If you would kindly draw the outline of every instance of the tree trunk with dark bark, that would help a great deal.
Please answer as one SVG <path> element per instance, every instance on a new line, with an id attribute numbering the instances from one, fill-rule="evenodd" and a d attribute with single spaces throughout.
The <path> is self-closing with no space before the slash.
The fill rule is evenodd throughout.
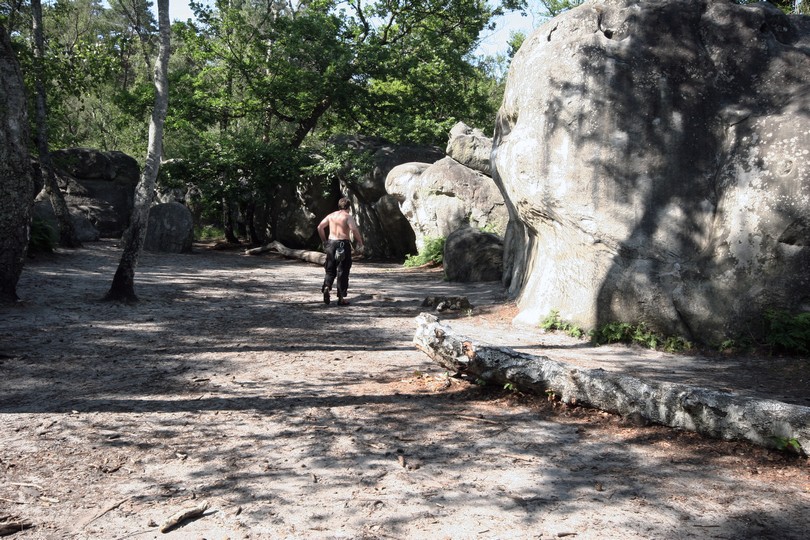
<path id="1" fill-rule="evenodd" d="M 236 222 L 235 215 L 236 213 L 235 206 L 228 197 L 224 197 L 222 206 L 223 208 L 223 228 L 225 237 L 227 242 L 233 244 L 239 244 L 240 242 L 236 233 L 236 228 L 235 224 Z"/>
<path id="2" fill-rule="evenodd" d="M 169 15 L 168 10 L 170 0 L 158 0 L 158 10 L 160 45 L 154 73 L 155 97 L 154 106 L 150 123 L 148 148 L 146 162 L 136 189 L 134 206 L 129 226 L 123 236 L 123 252 L 110 289 L 104 299 L 111 300 L 133 302 L 138 300 L 134 288 L 134 274 L 144 244 L 150 207 L 154 196 L 156 180 L 159 170 L 162 153 L 163 128 L 168 108 L 168 64 L 170 55 L 171 39 Z"/>
<path id="3" fill-rule="evenodd" d="M 33 202 L 33 181 L 28 148 L 28 128 L 27 109 L 23 79 L 5 27 L 0 24 L 0 303 L 12 303 L 18 300 L 16 287 L 23 268 L 28 246 L 31 207 Z"/>
<path id="4" fill-rule="evenodd" d="M 41 0 L 31 0 L 32 16 L 33 23 L 35 80 L 36 92 L 36 108 L 37 144 L 39 155 L 40 167 L 42 171 L 45 188 L 55 214 L 59 229 L 60 245 L 66 248 L 80 248 L 81 244 L 74 228 L 66 201 L 59 187 L 54 173 L 49 151 L 49 145 L 47 127 L 47 107 L 43 65 L 44 51 L 44 43 L 42 27 L 42 17 Z"/>

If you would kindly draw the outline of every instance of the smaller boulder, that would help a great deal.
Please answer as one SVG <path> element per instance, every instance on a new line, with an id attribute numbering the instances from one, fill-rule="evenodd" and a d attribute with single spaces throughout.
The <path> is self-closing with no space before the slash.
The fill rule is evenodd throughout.
<path id="1" fill-rule="evenodd" d="M 148 251 L 175 253 L 188 253 L 192 251 L 193 235 L 193 218 L 190 210 L 185 206 L 176 202 L 170 202 L 153 206 L 150 210 L 149 215 L 144 249 Z"/>
<path id="2" fill-rule="evenodd" d="M 451 157 L 466 167 L 479 171 L 488 176 L 492 176 L 491 171 L 491 165 L 492 139 L 485 136 L 481 130 L 472 128 L 460 121 L 451 130 L 446 151 L 447 155 Z"/>
<path id="3" fill-rule="evenodd" d="M 69 208 L 71 219 L 76 236 L 79 242 L 94 242 L 100 240 L 100 233 L 80 208 Z M 55 244 L 59 242 L 59 228 L 55 213 L 50 201 L 46 198 L 36 201 L 32 209 L 32 217 L 44 221 L 52 231 L 52 239 Z"/>
<path id="4" fill-rule="evenodd" d="M 498 281 L 502 279 L 503 269 L 503 241 L 499 236 L 472 228 L 466 227 L 455 231 L 448 236 L 445 243 L 443 257 L 444 270 L 448 280 L 454 282 L 469 282 Z"/>
<path id="5" fill-rule="evenodd" d="M 421 305 L 423 307 L 431 307 L 440 312 L 449 310 L 456 311 L 464 311 L 471 310 L 473 306 L 470 303 L 468 298 L 464 296 L 430 296 L 425 298 Z"/>

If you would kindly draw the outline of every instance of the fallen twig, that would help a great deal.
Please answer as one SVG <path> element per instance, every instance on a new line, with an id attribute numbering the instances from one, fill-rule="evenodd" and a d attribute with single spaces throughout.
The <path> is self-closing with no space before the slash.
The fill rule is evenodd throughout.
<path id="1" fill-rule="evenodd" d="M 33 523 L 14 517 L 5 517 L 0 519 L 0 536 L 5 536 L 17 533 L 29 528 L 33 527 Z"/>
<path id="2" fill-rule="evenodd" d="M 103 516 L 107 513 L 121 506 L 123 503 L 128 501 L 131 498 L 129 497 L 126 498 L 112 504 L 104 509 L 99 513 L 86 522 L 81 525 L 80 529 L 82 529 L 91 523 Z"/>
<path id="3" fill-rule="evenodd" d="M 498 425 L 502 424 L 500 422 L 486 419 L 473 416 L 461 415 L 456 414 L 454 416 L 460 419 L 468 420 L 473 421 L 491 424 Z"/>
<path id="4" fill-rule="evenodd" d="M 195 507 L 185 509 L 178 512 L 168 518 L 160 527 L 160 532 L 165 533 L 169 531 L 176 526 L 185 520 L 201 516 L 209 506 L 207 502 L 203 502 L 203 503 Z"/>
<path id="5" fill-rule="evenodd" d="M 32 487 L 37 489 L 41 491 L 43 491 L 42 487 L 36 484 L 32 483 L 26 483 L 10 482 L 9 485 L 17 486 L 22 487 Z"/>

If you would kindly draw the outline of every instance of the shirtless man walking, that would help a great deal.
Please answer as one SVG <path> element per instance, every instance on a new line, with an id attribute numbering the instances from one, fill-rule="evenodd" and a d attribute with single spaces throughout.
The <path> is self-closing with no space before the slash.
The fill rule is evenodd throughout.
<path id="1" fill-rule="evenodd" d="M 347 305 L 345 298 L 347 294 L 349 272 L 352 265 L 351 249 L 351 235 L 353 235 L 358 247 L 358 251 L 362 251 L 364 247 L 363 240 L 355 220 L 349 213 L 350 203 L 349 198 L 343 197 L 338 201 L 338 210 L 326 216 L 318 226 L 318 232 L 326 253 L 325 272 L 325 277 L 322 289 L 324 304 L 330 304 L 330 292 L 335 279 L 337 278 L 338 305 Z"/>

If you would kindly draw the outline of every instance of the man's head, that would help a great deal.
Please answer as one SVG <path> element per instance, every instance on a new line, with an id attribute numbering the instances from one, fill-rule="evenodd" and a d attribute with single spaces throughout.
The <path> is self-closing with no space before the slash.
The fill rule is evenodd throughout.
<path id="1" fill-rule="evenodd" d="M 348 210 L 350 207 L 350 202 L 348 198 L 346 197 L 342 197 L 338 202 L 338 208 L 341 210 Z"/>

